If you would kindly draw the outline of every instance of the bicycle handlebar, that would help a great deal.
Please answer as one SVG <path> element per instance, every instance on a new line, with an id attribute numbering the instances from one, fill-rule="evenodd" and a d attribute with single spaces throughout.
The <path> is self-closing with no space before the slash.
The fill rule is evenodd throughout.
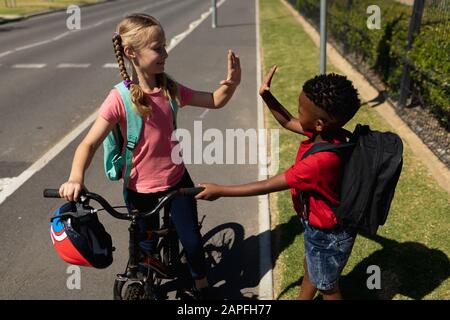
<path id="1" fill-rule="evenodd" d="M 182 188 L 178 190 L 179 194 L 185 196 L 191 196 L 195 197 L 198 194 L 202 192 L 205 188 L 203 187 L 193 187 L 191 188 Z"/>
<path id="2" fill-rule="evenodd" d="M 205 189 L 202 187 L 195 187 L 191 188 L 182 188 L 170 192 L 160 199 L 158 203 L 154 209 L 149 212 L 139 213 L 137 214 L 143 217 L 148 217 L 156 213 L 170 201 L 174 197 L 178 195 L 183 196 L 194 196 L 198 194 Z M 101 205 L 110 215 L 118 219 L 125 220 L 131 220 L 133 216 L 129 212 L 123 213 L 116 211 L 108 202 L 108 201 L 98 194 L 91 192 L 82 191 L 80 198 L 77 202 L 81 202 L 82 203 L 87 200 L 91 199 L 95 201 Z M 43 196 L 46 198 L 61 198 L 58 189 L 44 189 Z"/>
<path id="3" fill-rule="evenodd" d="M 59 190 L 57 189 L 44 189 L 43 196 L 47 198 L 60 198 Z"/>

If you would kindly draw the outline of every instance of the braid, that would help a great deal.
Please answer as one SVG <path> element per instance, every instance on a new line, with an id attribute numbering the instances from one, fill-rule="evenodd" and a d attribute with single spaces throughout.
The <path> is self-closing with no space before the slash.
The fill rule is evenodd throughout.
<path id="1" fill-rule="evenodd" d="M 354 87 L 351 81 L 344 76 L 332 73 L 326 75 L 322 74 L 306 81 L 303 87 L 303 91 L 308 98 L 317 106 L 332 116 L 338 119 L 345 124 L 349 120 L 353 117 L 360 107 L 360 102 L 357 91 Z"/>
<path id="2" fill-rule="evenodd" d="M 126 70 L 124 57 L 123 56 L 123 51 L 120 34 L 116 33 L 113 38 L 113 45 L 115 53 L 116 58 L 119 66 L 119 70 L 123 80 L 131 81 L 130 80 L 130 78 Z"/>
<path id="3" fill-rule="evenodd" d="M 152 110 L 151 106 L 147 106 L 144 104 L 145 96 L 143 91 L 139 85 L 132 83 L 129 86 L 130 93 L 133 106 L 136 112 L 143 117 L 152 116 Z M 119 67 L 119 71 L 124 81 L 131 82 L 131 80 L 126 69 L 123 49 L 121 37 L 119 33 L 115 33 L 112 40 L 115 54 Z"/>

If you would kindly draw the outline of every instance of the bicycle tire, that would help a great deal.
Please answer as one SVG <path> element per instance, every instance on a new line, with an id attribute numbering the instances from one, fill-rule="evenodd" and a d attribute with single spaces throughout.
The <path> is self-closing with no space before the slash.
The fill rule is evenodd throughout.
<path id="1" fill-rule="evenodd" d="M 124 300 L 143 300 L 144 298 L 145 293 L 144 286 L 140 283 L 135 282 L 128 285 L 125 291 L 124 296 Z"/>
<path id="2" fill-rule="evenodd" d="M 244 231 L 242 226 L 237 223 L 232 222 L 219 225 L 210 230 L 202 236 L 203 245 L 208 264 L 210 269 L 214 268 L 221 264 L 222 259 L 226 258 L 227 253 L 230 253 L 236 247 L 241 245 L 244 239 Z"/>

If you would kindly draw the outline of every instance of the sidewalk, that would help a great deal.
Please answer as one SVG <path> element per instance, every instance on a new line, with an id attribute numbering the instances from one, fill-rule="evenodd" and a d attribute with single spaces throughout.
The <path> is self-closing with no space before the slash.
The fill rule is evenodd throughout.
<path id="1" fill-rule="evenodd" d="M 0 15 L 0 24 L 4 24 L 18 21 L 22 20 L 26 18 L 25 16 L 17 15 Z"/>

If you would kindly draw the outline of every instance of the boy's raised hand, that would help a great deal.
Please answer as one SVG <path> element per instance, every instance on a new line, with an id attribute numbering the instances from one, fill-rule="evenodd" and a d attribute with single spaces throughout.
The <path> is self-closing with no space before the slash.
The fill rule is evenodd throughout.
<path id="1" fill-rule="evenodd" d="M 237 86 L 240 84 L 241 78 L 241 73 L 240 60 L 238 56 L 231 50 L 229 50 L 227 59 L 228 61 L 228 65 L 227 80 L 223 80 L 219 83 L 222 85 L 233 86 Z"/>
<path id="2" fill-rule="evenodd" d="M 277 67 L 275 64 L 264 77 L 261 85 L 259 90 L 259 94 L 262 96 L 265 92 L 270 91 L 271 82 L 274 74 L 277 68 Z"/>

